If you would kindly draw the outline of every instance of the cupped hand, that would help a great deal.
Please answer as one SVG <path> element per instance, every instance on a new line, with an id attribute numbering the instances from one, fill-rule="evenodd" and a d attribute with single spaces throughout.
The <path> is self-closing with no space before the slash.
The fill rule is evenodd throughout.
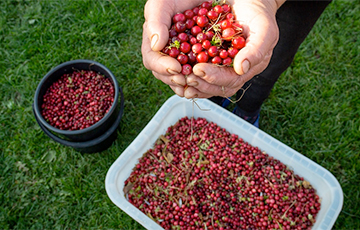
<path id="1" fill-rule="evenodd" d="M 198 97 L 199 98 L 207 98 L 210 96 L 219 96 L 228 97 L 234 95 L 248 81 L 253 77 L 263 71 L 269 63 L 274 48 L 278 40 L 279 34 L 275 16 L 277 9 L 283 3 L 279 1 L 257 0 L 248 1 L 234 0 L 228 0 L 227 2 L 232 5 L 233 11 L 238 22 L 243 26 L 244 30 L 243 34 L 246 38 L 246 46 L 238 52 L 233 62 L 233 68 L 229 67 L 220 67 L 205 63 L 201 63 L 194 66 L 193 71 L 195 73 L 187 77 L 187 83 L 190 87 L 185 91 L 184 96 L 188 98 Z"/>
<path id="2" fill-rule="evenodd" d="M 234 95 L 243 85 L 247 81 L 264 70 L 267 66 L 269 62 L 274 48 L 278 40 L 278 29 L 275 18 L 276 12 L 281 3 L 277 2 L 282 0 L 273 1 L 265 0 L 228 0 L 227 3 L 231 5 L 238 22 L 243 25 L 246 42 L 246 46 L 238 52 L 234 60 L 233 67 L 221 67 L 205 63 L 200 63 L 194 66 L 193 73 L 185 77 L 181 73 L 181 66 L 176 59 L 162 54 L 159 52 L 167 43 L 169 37 L 168 32 L 171 25 L 172 16 L 179 12 L 182 12 L 198 5 L 204 1 L 184 0 L 180 1 L 174 0 L 149 0 L 145 7 L 145 22 L 143 28 L 143 39 L 142 48 L 143 60 L 145 67 L 152 71 L 155 77 L 171 87 L 176 94 L 188 98 L 208 98 L 214 96 L 221 96 L 226 97 Z"/>
<path id="3" fill-rule="evenodd" d="M 171 26 L 172 18 L 176 13 L 179 13 L 192 8 L 202 3 L 202 0 L 148 0 L 145 6 L 144 12 L 145 20 L 143 27 L 142 53 L 144 66 L 151 71 L 155 77 L 171 87 L 176 94 L 183 97 L 186 84 L 186 78 L 181 72 L 181 65 L 177 60 L 169 56 L 159 53 L 167 44 L 169 37 L 169 30 Z"/>

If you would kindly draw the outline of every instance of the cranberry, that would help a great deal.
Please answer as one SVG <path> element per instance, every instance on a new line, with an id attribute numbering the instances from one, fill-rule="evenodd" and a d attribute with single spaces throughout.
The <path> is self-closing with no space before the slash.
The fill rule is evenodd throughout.
<path id="1" fill-rule="evenodd" d="M 186 20 L 186 18 L 184 14 L 180 13 L 176 14 L 173 16 L 173 23 L 182 22 L 184 23 Z"/>
<path id="2" fill-rule="evenodd" d="M 208 62 L 209 56 L 207 53 L 208 52 L 203 51 L 199 53 L 196 57 L 198 62 L 200 63 L 204 63 Z"/>
<path id="3" fill-rule="evenodd" d="M 186 53 L 190 52 L 191 48 L 191 45 L 189 43 L 185 42 L 184 42 L 180 44 L 180 51 L 186 54 Z"/>
<path id="4" fill-rule="evenodd" d="M 171 26 L 169 30 L 169 38 L 167 46 L 162 49 L 162 52 L 178 60 L 182 66 L 186 64 L 193 66 L 201 61 L 207 60 L 210 63 L 221 65 L 231 66 L 232 61 L 239 50 L 245 46 L 245 39 L 242 26 L 237 22 L 230 6 L 223 2 L 206 1 L 196 7 L 180 12 L 173 16 Z M 188 56 L 185 59 L 184 55 Z"/>
<path id="5" fill-rule="evenodd" d="M 235 37 L 232 41 L 232 46 L 237 49 L 243 49 L 241 48 L 245 47 L 245 38 L 241 36 L 237 37 Z"/>
<path id="6" fill-rule="evenodd" d="M 280 162 L 258 148 L 251 145 L 238 136 L 230 133 L 216 124 L 203 118 L 192 118 L 184 117 L 167 129 L 151 149 L 144 153 L 125 182 L 124 192 L 127 200 L 145 214 L 149 216 L 165 229 L 206 229 L 233 229 L 311 229 L 316 220 L 317 215 L 321 207 L 320 199 L 311 185 Z M 192 68 L 188 63 L 182 66 Z"/>
<path id="7" fill-rule="evenodd" d="M 59 80 L 55 81 L 47 90 L 43 98 L 43 101 L 41 107 L 41 113 L 44 119 L 52 126 L 62 130 L 79 130 L 89 127 L 102 119 L 109 110 L 114 100 L 115 89 L 109 79 L 100 74 L 93 71 L 86 71 L 82 70 L 62 75 Z"/>

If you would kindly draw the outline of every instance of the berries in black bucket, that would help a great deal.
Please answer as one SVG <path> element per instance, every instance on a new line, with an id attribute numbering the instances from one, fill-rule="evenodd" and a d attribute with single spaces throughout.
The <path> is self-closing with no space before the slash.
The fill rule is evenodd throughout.
<path id="1" fill-rule="evenodd" d="M 112 145 L 113 141 L 117 138 L 117 130 L 123 114 L 124 108 L 124 97 L 122 89 L 118 84 L 117 80 L 113 73 L 105 66 L 100 63 L 90 60 L 80 59 L 70 61 L 60 64 L 46 74 L 37 87 L 34 98 L 33 111 L 37 122 L 46 135 L 55 141 L 64 145 L 72 147 L 79 152 L 88 153 L 102 152 Z"/>
<path id="2" fill-rule="evenodd" d="M 62 130 L 79 130 L 90 127 L 103 118 L 108 111 L 114 101 L 114 96 L 115 92 L 114 87 L 108 78 L 91 70 L 74 70 L 74 72 L 65 74 L 48 88 L 43 98 L 42 110 L 41 113 L 45 120 L 52 126 Z"/>

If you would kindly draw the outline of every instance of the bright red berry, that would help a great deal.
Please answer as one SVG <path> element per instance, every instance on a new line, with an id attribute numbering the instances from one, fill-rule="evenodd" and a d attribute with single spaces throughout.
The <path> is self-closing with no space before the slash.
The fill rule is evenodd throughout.
<path id="1" fill-rule="evenodd" d="M 208 53 L 210 57 L 214 57 L 218 55 L 219 54 L 219 50 L 217 46 L 212 46 L 208 49 Z"/>
<path id="2" fill-rule="evenodd" d="M 208 62 L 209 57 L 207 53 L 203 51 L 204 52 L 200 52 L 196 57 L 197 61 L 200 63 L 204 63 Z"/>
<path id="3" fill-rule="evenodd" d="M 235 48 L 240 50 L 241 49 L 244 47 L 245 47 L 245 42 L 246 44 L 245 38 L 241 36 L 237 37 L 235 37 L 232 41 L 232 46 Z"/>
<path id="4" fill-rule="evenodd" d="M 180 72 L 184 75 L 188 75 L 192 73 L 192 66 L 189 64 L 184 64 L 182 67 L 182 71 Z"/>
<path id="5" fill-rule="evenodd" d="M 180 13 L 176 14 L 173 16 L 173 23 L 181 22 L 185 22 L 186 20 L 186 18 L 184 14 Z"/>
<path id="6" fill-rule="evenodd" d="M 180 44 L 180 51 L 186 54 L 186 53 L 190 52 L 191 48 L 191 46 L 188 42 L 184 42 Z"/>
<path id="7" fill-rule="evenodd" d="M 204 27 L 208 25 L 209 23 L 209 21 L 207 17 L 203 15 L 204 16 L 198 16 L 196 20 L 197 25 L 201 27 Z"/>

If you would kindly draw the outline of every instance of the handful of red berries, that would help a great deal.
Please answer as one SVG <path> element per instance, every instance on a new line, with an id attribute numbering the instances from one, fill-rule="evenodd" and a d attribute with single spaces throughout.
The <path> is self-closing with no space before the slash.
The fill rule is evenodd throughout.
<path id="1" fill-rule="evenodd" d="M 172 17 L 172 25 L 169 31 L 169 40 L 162 52 L 178 60 L 182 66 L 182 74 L 187 75 L 192 74 L 192 67 L 198 63 L 211 63 L 224 66 L 231 66 L 234 57 L 245 45 L 245 40 L 242 26 L 237 22 L 230 6 L 222 1 L 215 1 L 207 1 L 192 9 L 188 9 L 182 13 L 178 13 Z"/>

